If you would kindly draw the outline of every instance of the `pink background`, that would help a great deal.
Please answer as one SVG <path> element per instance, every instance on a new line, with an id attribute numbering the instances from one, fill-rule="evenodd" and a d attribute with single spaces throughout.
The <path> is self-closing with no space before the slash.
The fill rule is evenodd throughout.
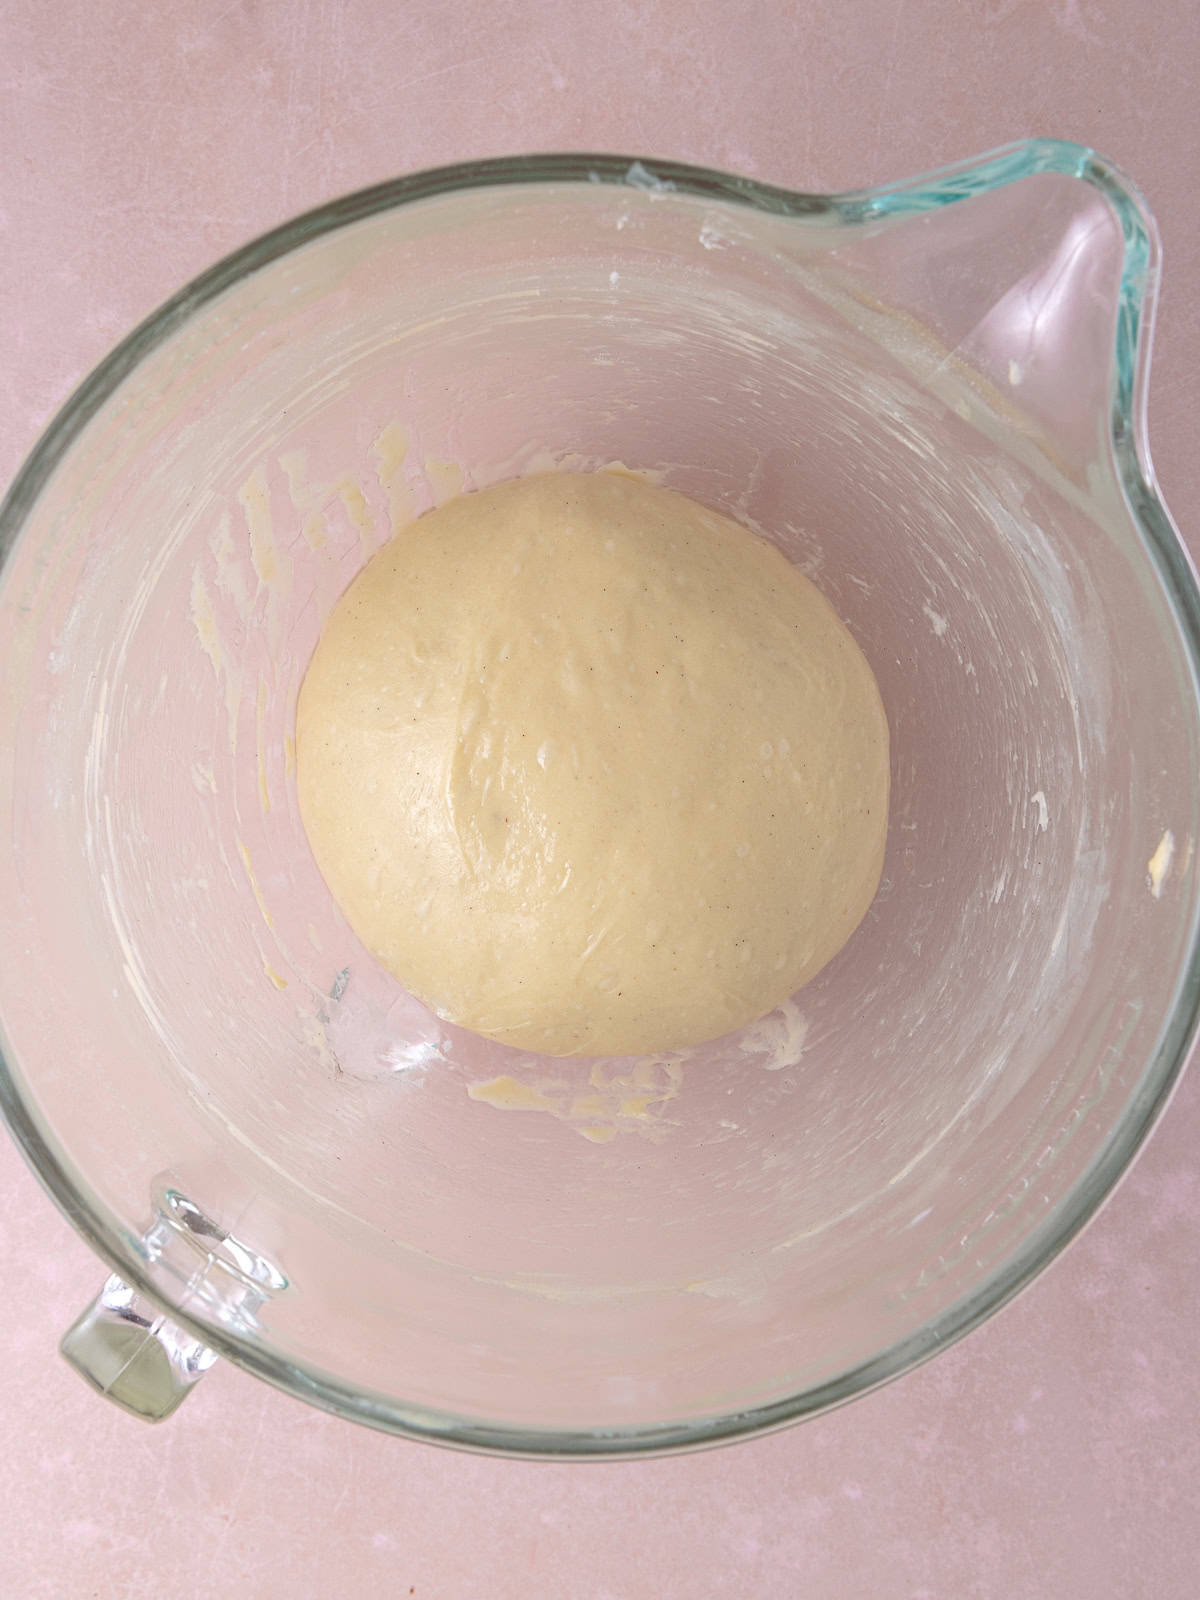
<path id="1" fill-rule="evenodd" d="M 221 1364 L 171 1423 L 149 1430 L 97 1401 L 55 1356 L 57 1338 L 103 1274 L 6 1142 L 0 1140 L 0 1270 L 9 1308 L 0 1325 L 0 1594 L 16 1596 L 315 1596 L 619 1600 L 688 1596 L 1028 1600 L 1147 1596 L 1167 1600 L 1200 1593 L 1200 1076 L 1190 1075 L 1137 1168 L 1083 1240 L 1015 1305 L 936 1362 L 840 1412 L 777 1436 L 696 1457 L 632 1464 L 557 1467 L 465 1457 L 376 1436 L 305 1408 Z M 1091 142 L 1139 181 L 1162 225 L 1166 266 L 1150 413 L 1157 468 L 1175 517 L 1200 551 L 1200 453 L 1194 445 L 1200 354 L 1200 232 L 1193 175 L 1200 159 L 1200 28 L 1193 0 L 1129 7 L 1112 0 L 742 0 L 738 5 L 530 0 L 401 5 L 368 0 L 213 0 L 207 4 L 7 0 L 0 25 L 0 480 L 6 480 L 67 393 L 115 340 L 185 279 L 260 230 L 337 193 L 424 165 L 519 150 L 585 148 L 677 157 L 817 190 L 903 177 L 1030 133 Z"/>

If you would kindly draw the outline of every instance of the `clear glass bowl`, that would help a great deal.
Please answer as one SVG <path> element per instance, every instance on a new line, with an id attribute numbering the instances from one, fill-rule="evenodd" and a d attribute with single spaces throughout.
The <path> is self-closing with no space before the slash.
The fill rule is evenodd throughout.
<path id="1" fill-rule="evenodd" d="M 943 1348 L 1013 1295 L 1072 1238 L 1111 1189 L 1167 1098 L 1195 1027 L 1197 994 L 1197 589 L 1148 465 L 1143 406 L 1158 253 L 1152 220 L 1131 185 L 1088 149 L 1040 140 L 879 191 L 813 197 L 684 166 L 575 155 L 507 159 L 419 174 L 333 203 L 251 244 L 194 282 L 126 340 L 68 402 L 28 461 L 0 512 L 0 999 L 3 1112 L 43 1182 L 117 1275 L 67 1339 L 66 1350 L 97 1386 L 143 1414 L 162 1415 L 217 1351 L 301 1398 L 395 1433 L 514 1453 L 597 1456 L 681 1448 L 760 1431 L 847 1400 Z M 893 728 L 894 794 L 886 878 L 866 924 L 819 980 L 754 1028 L 684 1055 L 643 1061 L 548 1061 L 507 1050 L 440 1023 L 382 972 L 350 934 L 316 872 L 295 811 L 291 732 L 296 690 L 325 613 L 368 554 L 394 527 L 447 494 L 541 467 L 621 462 L 760 527 L 820 582 L 874 663 Z"/>

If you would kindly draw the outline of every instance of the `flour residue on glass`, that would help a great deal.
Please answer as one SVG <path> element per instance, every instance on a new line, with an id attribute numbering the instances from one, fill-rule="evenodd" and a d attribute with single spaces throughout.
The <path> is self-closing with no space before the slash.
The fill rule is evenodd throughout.
<path id="1" fill-rule="evenodd" d="M 525 1082 L 506 1073 L 467 1085 L 468 1098 L 502 1111 L 542 1112 L 563 1123 L 592 1143 L 609 1143 L 621 1133 L 636 1133 L 658 1142 L 666 1135 L 671 1125 L 664 1112 L 682 1091 L 686 1053 L 672 1056 L 652 1056 L 628 1063 L 593 1062 L 585 1079 L 540 1074 Z"/>

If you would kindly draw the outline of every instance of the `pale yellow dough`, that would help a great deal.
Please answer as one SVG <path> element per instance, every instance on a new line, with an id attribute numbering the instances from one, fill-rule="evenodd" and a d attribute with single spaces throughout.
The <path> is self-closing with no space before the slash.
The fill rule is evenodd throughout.
<path id="1" fill-rule="evenodd" d="M 685 497 L 614 472 L 562 473 L 525 478 L 453 500 L 402 531 L 370 561 L 330 614 L 301 690 L 297 722 L 297 778 L 302 819 L 322 873 L 356 933 L 400 981 L 444 1017 L 501 1042 L 552 1055 L 626 1055 L 675 1050 L 728 1032 L 770 1010 L 815 975 L 844 944 L 867 910 L 880 880 L 888 800 L 888 728 L 866 658 L 818 590 L 769 543 Z"/>

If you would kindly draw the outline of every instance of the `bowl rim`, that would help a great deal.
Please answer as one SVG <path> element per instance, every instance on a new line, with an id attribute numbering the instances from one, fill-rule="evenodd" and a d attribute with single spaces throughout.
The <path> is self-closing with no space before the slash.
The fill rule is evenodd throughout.
<path id="1" fill-rule="evenodd" d="M 1140 193 L 1120 171 L 1088 146 L 1042 138 L 1019 141 L 913 178 L 835 194 L 806 193 L 699 166 L 616 154 L 570 153 L 521 154 L 424 169 L 329 201 L 265 233 L 220 260 L 167 300 L 114 348 L 69 396 L 26 459 L 0 506 L 0 575 L 28 515 L 62 458 L 98 411 L 146 356 L 222 293 L 262 268 L 324 235 L 388 211 L 473 189 L 526 185 L 604 184 L 734 204 L 781 217 L 856 226 L 925 213 L 1042 173 L 1081 179 L 1107 199 L 1123 229 L 1124 257 L 1111 368 L 1109 443 L 1129 509 L 1163 585 L 1191 671 L 1192 693 L 1200 704 L 1200 594 L 1191 562 L 1157 489 L 1147 437 L 1146 397 L 1161 255 L 1156 225 Z M 638 1457 L 697 1449 L 776 1429 L 831 1409 L 906 1372 L 970 1332 L 1030 1284 L 1091 1221 L 1124 1174 L 1177 1086 L 1200 1016 L 1200 913 L 1195 912 L 1168 1017 L 1124 1116 L 1056 1210 L 987 1279 L 920 1329 L 826 1382 L 765 1405 L 674 1422 L 597 1429 L 518 1426 L 428 1410 L 299 1363 L 174 1306 L 151 1276 L 131 1237 L 61 1152 L 0 1039 L 0 1114 L 42 1185 L 77 1231 L 125 1282 L 160 1306 L 172 1320 L 236 1365 L 300 1400 L 385 1432 L 491 1454 L 549 1459 Z"/>

